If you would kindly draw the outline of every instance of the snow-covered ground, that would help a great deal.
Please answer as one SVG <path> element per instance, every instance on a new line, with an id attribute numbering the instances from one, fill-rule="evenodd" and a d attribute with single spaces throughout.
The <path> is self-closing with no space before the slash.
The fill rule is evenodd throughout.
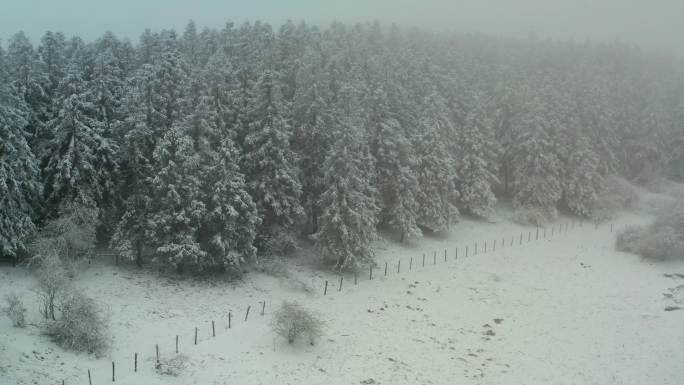
<path id="1" fill-rule="evenodd" d="M 311 250 L 279 276 L 253 272 L 239 282 L 180 280 L 162 277 L 153 272 L 114 267 L 105 262 L 94 264 L 81 274 L 76 283 L 108 309 L 114 340 L 110 354 L 101 358 L 64 352 L 41 334 L 37 323 L 23 329 L 14 329 L 7 317 L 0 318 L 0 384 L 87 384 L 89 368 L 94 384 L 111 383 L 111 361 L 116 363 L 116 384 L 389 384 L 585 384 L 684 385 L 684 310 L 665 311 L 666 307 L 684 303 L 684 263 L 653 263 L 632 255 L 614 251 L 615 230 L 623 226 L 649 222 L 648 216 L 626 213 L 611 224 L 575 226 L 558 234 L 558 226 L 536 241 L 536 230 L 501 221 L 494 223 L 463 221 L 444 236 L 426 237 L 403 246 L 387 240 L 377 242 L 378 264 L 369 283 L 366 271 L 355 286 L 353 276 L 346 276 L 339 292 L 339 278 L 310 267 Z M 320 313 L 327 323 L 325 336 L 313 347 L 303 343 L 290 346 L 273 335 L 269 323 L 275 307 L 284 299 L 295 299 Z M 22 270 L 0 267 L 0 293 L 17 290 L 27 302 L 29 322 L 39 322 L 32 278 Z M 187 357 L 187 368 L 177 377 L 157 374 L 154 368 L 156 343 L 163 359 L 173 355 L 176 334 L 180 341 L 180 351 Z M 139 372 L 133 373 L 134 352 L 139 354 Z M 198 346 L 193 345 L 195 327 L 199 327 Z M 211 320 L 216 324 L 216 337 L 211 337 Z M 327 295 L 322 295 L 326 278 L 329 282 Z M 228 329 L 228 312 L 232 313 L 232 328 Z M 388 261 L 388 275 L 384 276 L 384 261 Z M 266 303 L 265 316 L 260 315 L 264 299 Z M 247 307 L 252 306 L 248 319 L 244 320 Z M 422 267 L 422 253 L 426 254 L 426 267 Z M 496 251 L 492 251 L 492 240 L 497 239 Z M 397 273 L 397 261 L 401 260 L 401 272 Z"/>

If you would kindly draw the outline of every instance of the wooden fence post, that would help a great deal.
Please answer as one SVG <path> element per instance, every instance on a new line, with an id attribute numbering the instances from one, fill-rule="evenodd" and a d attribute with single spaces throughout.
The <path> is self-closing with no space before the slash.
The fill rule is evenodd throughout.
<path id="1" fill-rule="evenodd" d="M 212 337 L 215 337 L 215 323 L 213 319 L 212 322 Z"/>
<path id="2" fill-rule="evenodd" d="M 194 342 L 195 345 L 197 345 L 198 339 L 198 328 L 196 327 L 195 326 Z"/>
<path id="3" fill-rule="evenodd" d="M 134 372 L 137 372 L 138 353 L 136 352 L 134 355 Z"/>
<path id="4" fill-rule="evenodd" d="M 175 344 L 175 351 L 177 355 L 179 352 L 179 337 L 180 336 L 176 335 Z"/>
<path id="5" fill-rule="evenodd" d="M 115 382 L 115 363 L 116 362 L 112 361 L 112 382 Z"/>
<path id="6" fill-rule="evenodd" d="M 341 274 L 340 278 L 338 291 L 341 291 L 342 289 L 343 280 L 343 276 Z"/>
<path id="7" fill-rule="evenodd" d="M 91 372 L 89 368 L 87 371 L 88 373 L 88 377 L 89 385 L 93 385 L 92 384 Z"/>
<path id="8" fill-rule="evenodd" d="M 465 249 L 465 256 L 467 259 L 468 255 L 468 247 L 466 244 Z"/>
<path id="9" fill-rule="evenodd" d="M 156 350 L 156 362 L 158 366 L 160 362 L 160 360 L 159 347 L 157 343 L 155 346 Z"/>
<path id="10" fill-rule="evenodd" d="M 248 305 L 245 317 L 245 322 L 247 321 L 248 317 L 251 307 L 251 305 Z"/>
<path id="11" fill-rule="evenodd" d="M 385 263 L 384 274 L 384 276 L 387 276 L 388 264 L 387 260 Z"/>
<path id="12" fill-rule="evenodd" d="M 411 255 L 410 260 L 409 267 L 409 271 L 413 270 L 412 269 L 412 264 L 413 258 Z"/>
<path id="13" fill-rule="evenodd" d="M 447 262 L 447 250 L 445 247 L 444 254 L 444 261 Z"/>
<path id="14" fill-rule="evenodd" d="M 397 274 L 399 274 L 400 273 L 401 261 L 402 260 L 399 260 L 397 266 Z"/>
<path id="15" fill-rule="evenodd" d="M 426 266 L 425 265 L 425 254 L 423 254 L 422 263 L 422 267 Z"/>
<path id="16" fill-rule="evenodd" d="M 327 293 L 328 281 L 326 280 L 325 279 L 324 293 L 324 297 Z"/>
<path id="17" fill-rule="evenodd" d="M 232 312 L 229 311 L 228 318 L 228 326 L 229 330 L 231 328 Z"/>
<path id="18" fill-rule="evenodd" d="M 265 314 L 265 310 L 266 300 L 264 300 L 262 304 L 262 306 L 261 315 L 264 316 Z"/>
<path id="19" fill-rule="evenodd" d="M 369 270 L 369 280 L 372 280 L 372 276 L 374 275 L 372 275 L 373 267 L 371 263 Z"/>

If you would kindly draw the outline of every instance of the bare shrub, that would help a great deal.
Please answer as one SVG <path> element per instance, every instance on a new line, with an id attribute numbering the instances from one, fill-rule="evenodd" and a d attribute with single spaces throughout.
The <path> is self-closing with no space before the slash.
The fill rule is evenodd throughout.
<path id="1" fill-rule="evenodd" d="M 50 221 L 41 231 L 41 236 L 53 239 L 53 244 L 55 245 L 59 255 L 65 260 L 82 258 L 93 251 L 95 247 L 98 212 L 96 208 L 75 204 L 68 204 L 61 209 L 58 217 Z"/>
<path id="2" fill-rule="evenodd" d="M 11 292 L 4 298 L 7 303 L 7 307 L 2 310 L 8 317 L 12 322 L 14 327 L 18 327 L 22 328 L 26 326 L 25 315 L 26 309 L 23 304 L 20 298 L 15 292 Z"/>
<path id="3" fill-rule="evenodd" d="M 169 358 L 160 358 L 159 362 L 156 365 L 156 370 L 158 374 L 165 375 L 173 376 L 175 377 L 180 375 L 187 367 L 189 363 L 189 359 L 186 355 L 182 354 L 177 354 Z"/>
<path id="4" fill-rule="evenodd" d="M 70 204 L 65 206 L 58 217 L 48 222 L 39 232 L 30 247 L 31 258 L 28 263 L 29 267 L 39 267 L 43 264 L 45 259 L 49 259 L 56 255 L 60 259 L 69 267 L 70 273 L 75 274 L 77 261 L 92 253 L 95 247 L 95 229 L 97 221 L 97 210 L 81 205 Z"/>
<path id="5" fill-rule="evenodd" d="M 37 271 L 38 286 L 35 290 L 39 297 L 41 314 L 47 319 L 56 320 L 55 315 L 56 303 L 59 296 L 67 290 L 70 285 L 69 275 L 67 271 L 57 255 L 53 254 L 50 257 L 45 256 L 41 260 L 41 264 Z"/>
<path id="6" fill-rule="evenodd" d="M 47 333 L 58 345 L 65 349 L 80 352 L 85 352 L 92 353 L 99 355 L 105 351 L 109 345 L 108 326 L 105 318 L 101 313 L 95 301 L 79 292 L 73 291 L 65 298 L 60 307 L 61 315 L 57 320 L 49 325 Z"/>
<path id="7" fill-rule="evenodd" d="M 312 346 L 316 339 L 322 335 L 324 323 L 317 314 L 304 308 L 298 302 L 290 302 L 284 301 L 275 314 L 271 324 L 274 332 L 287 339 L 288 343 L 293 344 L 300 336 L 306 336 Z"/>

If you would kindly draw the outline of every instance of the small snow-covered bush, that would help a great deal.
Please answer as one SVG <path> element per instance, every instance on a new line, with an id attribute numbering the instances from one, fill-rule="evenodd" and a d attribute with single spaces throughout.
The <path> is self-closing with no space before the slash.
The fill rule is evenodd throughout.
<path id="1" fill-rule="evenodd" d="M 23 304 L 19 296 L 16 293 L 12 292 L 5 297 L 5 301 L 7 302 L 7 307 L 3 309 L 3 310 L 8 317 L 12 321 L 14 326 L 22 328 L 26 326 L 25 315 L 26 309 Z"/>
<path id="2" fill-rule="evenodd" d="M 684 260 L 684 200 L 680 198 L 667 210 L 661 212 L 652 225 L 642 229 L 628 229 L 618 234 L 616 248 L 621 251 L 633 252 L 646 258 L 655 259 L 679 259 Z"/>
<path id="3" fill-rule="evenodd" d="M 645 258 L 666 260 L 671 259 L 679 259 L 684 260 L 684 235 L 680 229 L 679 231 L 672 227 L 665 227 L 657 229 L 650 229 L 646 231 L 644 236 L 639 245 L 639 254 Z"/>
<path id="4" fill-rule="evenodd" d="M 587 217 L 595 221 L 604 221 L 616 218 L 620 210 L 634 208 L 638 200 L 638 195 L 635 188 L 625 179 L 615 176 L 607 176 L 604 181 L 602 189 L 594 201 L 588 205 Z"/>
<path id="5" fill-rule="evenodd" d="M 640 228 L 636 227 L 629 227 L 625 229 L 618 232 L 616 240 L 616 249 L 620 251 L 632 253 L 639 253 L 639 245 L 644 232 L 644 230 Z"/>
<path id="6" fill-rule="evenodd" d="M 263 251 L 264 251 L 270 254 L 283 256 L 292 253 L 298 249 L 298 242 L 294 235 L 291 232 L 284 228 L 276 227 L 269 231 L 268 235 L 265 235 L 261 241 Z"/>
<path id="7" fill-rule="evenodd" d="M 611 200 L 622 209 L 627 209 L 635 207 L 639 199 L 639 198 L 636 188 L 625 179 L 615 176 L 608 176 L 605 181 L 603 195 L 602 193 L 600 199 L 607 200 Z"/>
<path id="8" fill-rule="evenodd" d="M 177 354 L 169 358 L 160 358 L 159 362 L 156 365 L 156 370 L 158 374 L 165 375 L 173 376 L 175 377 L 179 375 L 185 370 L 188 365 L 189 359 L 186 355 L 182 354 Z"/>
<path id="9" fill-rule="evenodd" d="M 525 225 L 529 225 L 540 226 L 556 218 L 558 214 L 555 209 L 550 210 L 538 207 L 520 207 L 515 210 L 513 216 L 513 220 L 518 223 Z"/>
<path id="10" fill-rule="evenodd" d="M 272 276 L 278 278 L 290 278 L 290 272 L 287 264 L 284 259 L 279 257 L 259 260 L 258 270 L 264 273 Z"/>
<path id="11" fill-rule="evenodd" d="M 108 326 L 106 320 L 103 316 L 95 301 L 79 292 L 71 292 L 64 300 L 60 307 L 61 315 L 57 320 L 49 325 L 47 333 L 59 345 L 65 349 L 80 352 L 86 352 L 98 355 L 104 352 L 109 347 Z"/>
<path id="12" fill-rule="evenodd" d="M 272 321 L 272 327 L 274 332 L 287 339 L 288 343 L 294 343 L 300 336 L 305 336 L 309 339 L 309 343 L 313 345 L 316 339 L 322 335 L 324 323 L 318 315 L 304 308 L 298 302 L 290 302 L 284 301 L 281 306 L 276 312 Z"/>

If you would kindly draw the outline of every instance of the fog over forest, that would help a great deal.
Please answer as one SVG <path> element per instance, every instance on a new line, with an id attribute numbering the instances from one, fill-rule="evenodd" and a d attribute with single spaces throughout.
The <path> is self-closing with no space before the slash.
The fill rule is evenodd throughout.
<path id="1" fill-rule="evenodd" d="M 114 383 L 155 385 L 208 384 L 528 384 L 545 383 L 675 385 L 683 384 L 684 229 L 684 1 L 588 0 L 256 1 L 52 1 L 23 0 L 0 6 L 0 319 L 0 385 Z"/>
<path id="2" fill-rule="evenodd" d="M 277 29 L 259 21 L 225 25 L 222 29 L 201 28 L 191 21 L 182 32 L 145 30 L 135 44 L 108 32 L 92 41 L 47 31 L 35 47 L 23 32 L 14 34 L 1 53 L 4 152 L 0 162 L 5 177 L 2 250 L 12 256 L 23 250 L 34 228 L 75 212 L 96 219 L 99 242 L 142 264 L 147 259 L 179 269 L 227 269 L 255 259 L 257 254 L 293 249 L 299 237 L 311 235 L 325 258 L 341 269 L 372 259 L 372 243 L 377 225 L 398 230 L 400 240 L 447 228 L 462 214 L 486 217 L 494 211 L 496 200 L 511 200 L 521 221 L 539 225 L 556 217 L 559 208 L 585 218 L 599 218 L 610 210 L 609 181 L 615 174 L 643 184 L 661 176 L 681 180 L 684 170 L 684 105 L 682 73 L 676 59 L 656 57 L 623 43 L 591 44 L 433 32 L 372 23 L 348 25 L 339 22 L 322 27 L 289 21 Z"/>

